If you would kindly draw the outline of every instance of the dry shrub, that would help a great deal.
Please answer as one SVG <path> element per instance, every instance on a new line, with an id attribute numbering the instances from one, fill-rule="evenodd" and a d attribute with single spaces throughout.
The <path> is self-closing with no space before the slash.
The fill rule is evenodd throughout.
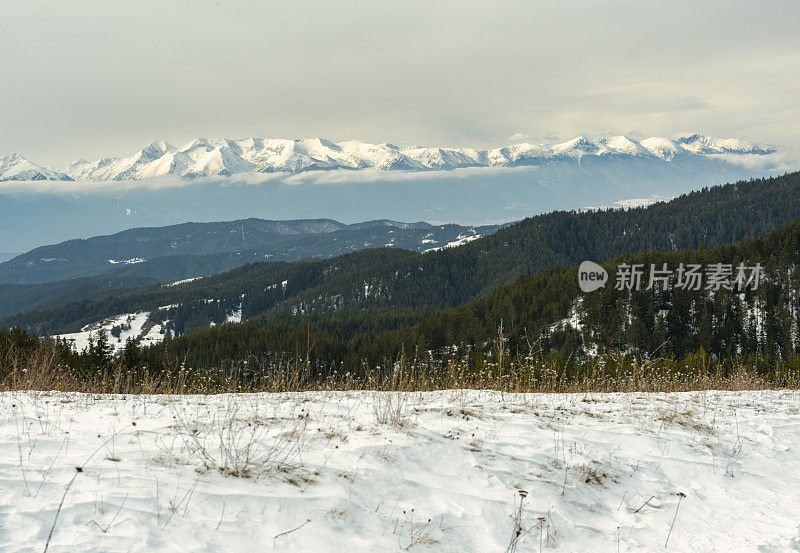
<path id="1" fill-rule="evenodd" d="M 373 395 L 373 407 L 376 423 L 388 425 L 398 428 L 403 428 L 409 426 L 411 421 L 409 414 L 408 397 L 406 393 L 388 392 L 380 392 Z"/>
<path id="2" fill-rule="evenodd" d="M 291 475 L 301 469 L 297 461 L 301 452 L 307 419 L 303 418 L 273 427 L 256 414 L 243 412 L 242 404 L 231 395 L 225 408 L 213 414 L 209 421 L 186 421 L 177 413 L 176 418 L 180 421 L 178 429 L 184 444 L 184 450 L 190 454 L 190 462 L 199 464 L 199 471 L 216 471 L 228 476 L 243 478 L 255 478 L 280 474 Z"/>

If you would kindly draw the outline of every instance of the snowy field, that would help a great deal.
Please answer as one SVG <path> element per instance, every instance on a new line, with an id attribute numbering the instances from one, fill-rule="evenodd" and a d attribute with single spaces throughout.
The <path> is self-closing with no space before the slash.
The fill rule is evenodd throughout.
<path id="1" fill-rule="evenodd" d="M 308 551 L 320 552 L 431 551 L 476 552 L 601 551 L 670 551 L 693 552 L 800 552 L 800 395 L 796 392 L 706 392 L 675 394 L 512 395 L 488 392 L 451 391 L 407 394 L 360 392 L 202 396 L 101 396 L 55 393 L 0 393 L 0 552 L 193 552 Z M 521 493 L 527 492 L 519 517 Z"/>

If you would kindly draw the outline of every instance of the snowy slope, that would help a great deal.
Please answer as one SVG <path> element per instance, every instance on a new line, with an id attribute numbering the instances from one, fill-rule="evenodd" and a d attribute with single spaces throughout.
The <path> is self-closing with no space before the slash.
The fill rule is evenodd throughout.
<path id="1" fill-rule="evenodd" d="M 70 177 L 63 173 L 50 170 L 40 165 L 38 165 L 15 153 L 0 157 L 0 181 L 26 181 L 49 180 L 72 180 Z"/>
<path id="2" fill-rule="evenodd" d="M 62 334 L 56 337 L 65 340 L 71 344 L 76 351 L 82 351 L 89 346 L 90 339 L 96 341 L 100 332 L 105 334 L 114 354 L 120 353 L 124 348 L 128 339 L 136 339 L 140 345 L 149 345 L 161 342 L 169 331 L 164 324 L 151 322 L 150 317 L 150 312 L 143 311 L 136 313 L 117 315 L 83 327 L 80 332 Z M 114 333 L 115 327 L 119 332 Z"/>
<path id="3" fill-rule="evenodd" d="M 463 390 L 409 395 L 354 392 L 173 397 L 22 393 L 0 393 L 0 552 L 42 552 L 52 531 L 49 552 L 206 552 L 284 551 L 351 552 L 400 551 L 505 552 L 516 529 L 513 515 L 525 490 L 517 552 L 786 552 L 800 549 L 800 523 L 796 517 L 800 491 L 800 419 L 797 392 L 705 392 L 674 394 L 515 395 Z"/>
<path id="4" fill-rule="evenodd" d="M 733 159 L 743 156 L 769 156 L 778 152 L 775 148 L 733 139 L 716 139 L 696 134 L 674 140 L 652 137 L 640 142 L 625 136 L 604 137 L 595 141 L 582 136 L 560 144 L 520 144 L 489 150 L 478 150 L 469 148 L 401 147 L 386 143 L 372 144 L 356 141 L 336 143 L 319 138 L 293 140 L 249 138 L 239 140 L 198 138 L 179 148 L 163 141 L 152 142 L 131 156 L 123 158 L 106 158 L 94 161 L 77 160 L 65 169 L 65 173 L 75 180 L 135 180 L 170 175 L 183 177 L 222 176 L 256 173 L 299 173 L 309 171 L 354 170 L 366 169 L 418 171 L 447 170 L 475 167 L 539 165 L 554 161 L 578 161 L 587 156 L 598 158 L 651 158 L 656 161 L 671 162 L 678 157 L 721 156 Z M 38 178 L 62 178 L 63 174 L 40 172 Z"/>

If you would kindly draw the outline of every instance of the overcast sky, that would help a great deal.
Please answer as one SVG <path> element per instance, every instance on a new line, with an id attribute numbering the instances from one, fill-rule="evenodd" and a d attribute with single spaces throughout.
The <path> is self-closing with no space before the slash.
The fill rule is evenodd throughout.
<path id="1" fill-rule="evenodd" d="M 580 134 L 674 135 L 688 130 L 795 146 L 800 144 L 800 0 L 605 1 L 598 0 L 452 1 L 327 0 L 323 1 L 207 0 L 3 0 L 0 4 L 0 153 L 16 151 L 36 161 L 59 166 L 76 158 L 131 154 L 153 138 L 181 145 L 196 136 L 358 139 L 399 144 L 493 146 L 514 142 L 566 140 Z"/>

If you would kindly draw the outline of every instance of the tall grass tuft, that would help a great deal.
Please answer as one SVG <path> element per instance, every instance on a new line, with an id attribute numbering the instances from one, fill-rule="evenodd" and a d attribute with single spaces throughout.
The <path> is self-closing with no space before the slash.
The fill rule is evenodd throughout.
<path id="1" fill-rule="evenodd" d="M 764 366 L 744 360 L 713 360 L 701 352 L 680 358 L 664 357 L 645 359 L 623 354 L 607 354 L 576 365 L 555 355 L 528 355 L 516 357 L 488 355 L 467 361 L 452 358 L 443 361 L 417 354 L 410 357 L 401 352 L 397 359 L 378 366 L 364 366 L 357 374 L 332 370 L 320 370 L 305 356 L 297 360 L 287 359 L 207 371 L 194 370 L 176 362 L 171 368 L 155 370 L 146 366 L 125 369 L 122 363 L 114 363 L 100 368 L 76 369 L 59 360 L 52 342 L 41 341 L 38 346 L 25 349 L 10 349 L 0 356 L 0 391 L 29 390 L 123 394 L 208 394 L 246 392 L 284 392 L 324 390 L 426 391 L 446 389 L 484 389 L 511 392 L 572 393 L 595 392 L 673 392 L 711 389 L 738 390 L 800 388 L 800 356 L 795 356 L 776 366 Z M 382 417 L 397 411 L 397 405 L 387 405 Z"/>

